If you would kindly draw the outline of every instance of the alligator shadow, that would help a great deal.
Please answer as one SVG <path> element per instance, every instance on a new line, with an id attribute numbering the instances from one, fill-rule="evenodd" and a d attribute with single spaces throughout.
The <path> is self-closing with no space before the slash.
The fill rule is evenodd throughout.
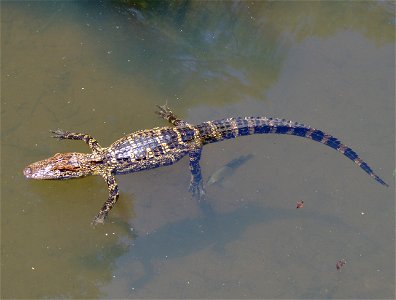
<path id="1" fill-rule="evenodd" d="M 153 279 L 156 274 L 153 267 L 153 260 L 164 260 L 187 256 L 208 247 L 212 247 L 214 251 L 222 251 L 227 244 L 238 239 L 251 225 L 283 219 L 308 219 L 323 223 L 339 226 L 345 229 L 354 229 L 335 216 L 319 214 L 300 210 L 296 214 L 296 209 L 282 209 L 249 205 L 241 207 L 230 213 L 219 214 L 212 211 L 199 218 L 185 220 L 165 225 L 158 230 L 146 235 L 138 235 L 129 248 L 128 252 L 117 259 L 117 263 L 122 273 L 132 277 L 130 287 L 135 291 L 143 287 Z M 144 273 L 140 278 L 136 278 L 137 274 L 132 273 L 137 262 L 143 265 Z"/>

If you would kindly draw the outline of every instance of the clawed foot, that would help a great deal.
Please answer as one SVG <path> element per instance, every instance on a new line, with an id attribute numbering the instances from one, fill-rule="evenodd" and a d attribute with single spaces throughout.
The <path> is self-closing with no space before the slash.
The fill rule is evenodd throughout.
<path id="1" fill-rule="evenodd" d="M 190 185 L 189 190 L 192 194 L 193 196 L 196 200 L 199 207 L 201 211 L 206 217 L 213 216 L 214 212 L 214 211 L 210 202 L 211 201 L 208 201 L 206 197 L 206 193 L 204 189 L 201 181 L 200 183 L 195 183 L 191 182 Z"/>
<path id="2" fill-rule="evenodd" d="M 103 224 L 106 217 L 107 217 L 107 213 L 103 212 L 99 212 L 99 213 L 93 220 L 91 224 L 91 225 L 95 226 L 99 224 Z"/>
<path id="3" fill-rule="evenodd" d="M 53 135 L 50 137 L 61 139 L 67 139 L 67 138 L 69 134 L 69 132 L 61 130 L 62 129 L 59 129 L 55 130 L 51 130 L 49 131 L 55 135 Z"/>
<path id="4" fill-rule="evenodd" d="M 168 104 L 166 104 L 161 106 L 159 105 L 155 105 L 157 106 L 159 110 L 154 112 L 162 118 L 166 120 L 175 126 L 187 125 L 188 124 L 184 121 L 178 118 L 177 117 L 170 109 L 167 105 Z"/>
<path id="5" fill-rule="evenodd" d="M 156 105 L 156 106 L 159 110 L 154 112 L 157 114 L 161 117 L 166 120 L 168 120 L 173 117 L 175 117 L 175 116 L 166 103 L 165 105 L 159 106 L 161 105 Z"/>
<path id="6" fill-rule="evenodd" d="M 191 181 L 189 188 L 189 192 L 191 192 L 193 196 L 193 197 L 198 199 L 198 201 L 205 199 L 206 194 L 204 189 L 203 186 L 202 181 L 198 183 L 192 182 Z"/>

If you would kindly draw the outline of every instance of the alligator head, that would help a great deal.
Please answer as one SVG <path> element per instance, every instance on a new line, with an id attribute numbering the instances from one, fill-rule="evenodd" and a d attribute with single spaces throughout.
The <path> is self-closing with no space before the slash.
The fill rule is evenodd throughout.
<path id="1" fill-rule="evenodd" d="M 90 154 L 71 152 L 73 153 L 58 153 L 51 157 L 31 164 L 26 167 L 23 171 L 26 178 L 39 179 L 65 179 L 83 177 L 94 173 L 95 166 L 97 161 L 91 159 Z"/>

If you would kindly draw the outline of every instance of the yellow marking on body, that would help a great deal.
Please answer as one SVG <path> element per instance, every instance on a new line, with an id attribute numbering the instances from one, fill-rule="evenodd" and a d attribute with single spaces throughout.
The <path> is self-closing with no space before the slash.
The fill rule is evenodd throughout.
<path id="1" fill-rule="evenodd" d="M 251 135 L 255 134 L 254 133 L 255 128 L 255 124 L 254 120 L 250 119 L 252 118 L 245 117 L 246 122 L 247 120 L 249 133 Z"/>
<path id="2" fill-rule="evenodd" d="M 111 159 L 111 163 L 115 164 L 119 163 L 118 162 L 114 154 L 113 153 L 112 151 Z"/>
<path id="3" fill-rule="evenodd" d="M 188 124 L 187 126 L 190 128 L 192 128 L 194 132 L 194 138 L 195 144 L 198 140 L 201 145 L 202 143 L 202 141 L 198 128 L 197 128 L 194 126 L 192 126 Z"/>
<path id="4" fill-rule="evenodd" d="M 311 128 L 309 128 L 305 135 L 306 138 L 308 138 L 312 139 L 312 133 L 317 129 Z"/>
<path id="5" fill-rule="evenodd" d="M 348 147 L 342 144 L 340 144 L 340 148 L 336 150 L 342 153 L 343 155 L 345 152 L 347 148 L 348 150 Z"/>
<path id="6" fill-rule="evenodd" d="M 161 130 L 164 128 L 160 128 L 157 133 L 159 134 L 156 137 L 155 135 L 156 142 L 157 140 L 158 145 L 161 145 L 163 152 L 163 153 L 167 153 L 170 150 L 168 144 L 164 142 L 161 143 L 161 142 L 160 136 L 162 135 Z"/>
<path id="7" fill-rule="evenodd" d="M 214 137 L 215 137 L 215 139 L 219 141 L 222 138 L 220 133 L 216 126 L 212 123 L 214 122 L 209 121 L 209 122 L 206 123 L 209 124 L 211 132 L 211 136 Z"/>
<path id="8" fill-rule="evenodd" d="M 269 121 L 270 130 L 268 131 L 271 133 L 276 133 L 277 127 L 275 124 L 276 119 L 273 119 Z"/>
<path id="9" fill-rule="evenodd" d="M 182 136 L 180 132 L 178 131 L 180 130 L 174 129 L 173 129 L 177 136 L 177 140 L 179 144 L 183 144 L 184 142 L 182 140 Z"/>
<path id="10" fill-rule="evenodd" d="M 158 131 L 156 136 L 154 136 L 154 138 L 159 146 L 161 143 L 161 141 L 159 137 L 161 135 L 161 131 L 159 131 L 159 133 Z"/>
<path id="11" fill-rule="evenodd" d="M 230 121 L 231 129 L 233 132 L 235 137 L 238 137 L 239 136 L 239 132 L 237 123 L 235 119 L 234 118 L 230 118 L 229 121 Z"/>
<path id="12" fill-rule="evenodd" d="M 169 152 L 170 148 L 169 150 L 169 147 L 167 143 L 161 143 L 162 149 L 163 147 L 163 152 L 165 153 Z"/>
<path id="13" fill-rule="evenodd" d="M 360 165 L 364 162 L 363 161 L 361 158 L 357 157 L 354 161 L 358 166 L 362 166 Z"/>
<path id="14" fill-rule="evenodd" d="M 153 158 L 154 157 L 154 153 L 151 148 L 146 148 L 146 157 L 149 158 Z"/>
<path id="15" fill-rule="evenodd" d="M 94 138 L 89 139 L 89 143 L 88 141 L 90 147 L 92 148 L 94 143 L 98 143 L 97 142 Z M 84 138 L 88 139 L 89 137 L 87 134 Z"/>
<path id="16" fill-rule="evenodd" d="M 326 134 L 324 134 L 323 138 L 321 142 L 321 143 L 326 144 L 327 144 L 328 140 L 332 137 L 330 135 Z"/>

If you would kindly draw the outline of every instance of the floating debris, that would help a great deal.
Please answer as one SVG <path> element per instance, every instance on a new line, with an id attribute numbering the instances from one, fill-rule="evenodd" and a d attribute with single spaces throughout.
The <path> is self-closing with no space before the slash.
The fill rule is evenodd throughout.
<path id="1" fill-rule="evenodd" d="M 336 264 L 336 269 L 339 270 L 346 264 L 346 260 L 344 259 L 339 260 Z"/>
<path id="2" fill-rule="evenodd" d="M 213 184 L 217 184 L 223 181 L 224 179 L 225 178 L 229 176 L 239 167 L 251 158 L 253 157 L 252 153 L 247 155 L 242 155 L 234 159 L 227 163 L 227 164 L 216 171 L 210 176 L 207 182 L 207 186 L 209 186 Z"/>
<path id="3" fill-rule="evenodd" d="M 296 205 L 296 209 L 303 208 L 304 206 L 304 201 L 300 200 L 301 201 L 297 201 Z"/>

